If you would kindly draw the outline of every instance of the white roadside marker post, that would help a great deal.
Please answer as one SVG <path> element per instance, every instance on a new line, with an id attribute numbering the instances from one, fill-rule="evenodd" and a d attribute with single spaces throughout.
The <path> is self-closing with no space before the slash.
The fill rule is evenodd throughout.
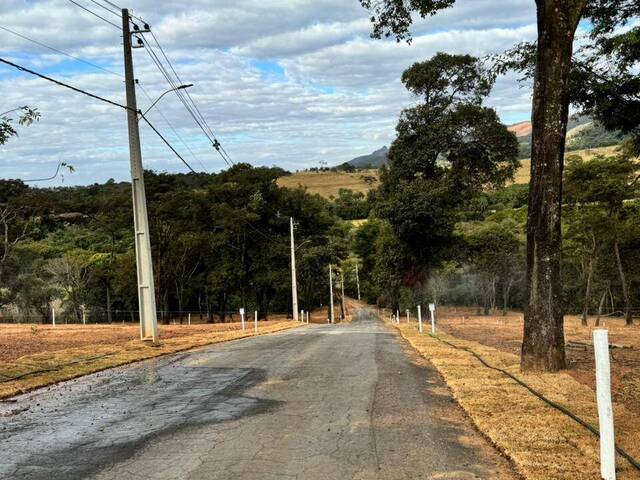
<path id="1" fill-rule="evenodd" d="M 300 314 L 300 320 L 303 324 L 304 323 L 305 315 L 305 313 L 303 309 L 301 309 Z"/>
<path id="2" fill-rule="evenodd" d="M 188 313 L 188 324 L 190 327 L 191 323 L 191 313 Z"/>
<path id="3" fill-rule="evenodd" d="M 258 332 L 258 311 L 255 311 L 254 314 L 254 332 L 257 336 Z"/>
<path id="4" fill-rule="evenodd" d="M 242 329 L 244 332 L 246 328 L 245 325 L 245 310 L 244 308 L 240 308 L 239 311 L 241 317 L 241 321 Z"/>
<path id="5" fill-rule="evenodd" d="M 397 324 L 400 324 L 400 315 L 399 308 L 396 312 L 396 320 Z"/>
<path id="6" fill-rule="evenodd" d="M 421 305 L 418 305 L 417 307 L 417 311 L 419 326 L 419 331 L 422 335 L 423 332 L 423 329 L 421 311 Z"/>
<path id="7" fill-rule="evenodd" d="M 616 454 L 615 445 L 614 420 L 613 415 L 611 393 L 611 379 L 609 349 L 608 331 L 599 329 L 593 331 L 593 338 L 596 368 L 596 379 L 597 401 L 599 421 L 600 438 L 601 476 L 603 480 L 616 480 L 615 458 Z"/>
<path id="8" fill-rule="evenodd" d="M 308 311 L 306 314 L 306 323 L 309 324 L 310 322 L 310 315 Z"/>
<path id="9" fill-rule="evenodd" d="M 410 312 L 408 308 L 406 311 L 407 324 L 408 323 L 410 323 Z"/>
<path id="10" fill-rule="evenodd" d="M 52 307 L 52 326 L 55 327 L 56 325 L 56 314 L 55 307 Z"/>
<path id="11" fill-rule="evenodd" d="M 432 334 L 435 334 L 436 330 L 435 319 L 435 312 L 436 308 L 435 304 L 431 303 L 430 302 L 429 307 L 431 319 L 432 330 Z"/>

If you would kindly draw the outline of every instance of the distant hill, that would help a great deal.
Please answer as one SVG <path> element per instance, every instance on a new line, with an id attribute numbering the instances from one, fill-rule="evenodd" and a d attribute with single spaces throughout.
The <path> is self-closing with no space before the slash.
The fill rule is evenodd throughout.
<path id="1" fill-rule="evenodd" d="M 570 117 L 567 128 L 567 135 L 566 152 L 574 152 L 580 150 L 599 148 L 618 145 L 624 140 L 623 136 L 615 132 L 608 131 L 590 117 L 574 115 Z M 532 124 L 528 121 L 515 124 L 506 127 L 515 134 L 518 139 L 520 148 L 519 155 L 520 159 L 528 159 L 531 155 L 531 142 Z"/>
<path id="2" fill-rule="evenodd" d="M 517 136 L 515 137 L 521 138 L 530 136 L 532 132 L 532 122 L 528 121 L 518 123 L 514 124 L 507 127 L 509 131 L 513 132 Z"/>
<path id="3" fill-rule="evenodd" d="M 355 158 L 339 166 L 340 169 L 348 169 L 351 167 L 358 169 L 379 168 L 387 163 L 389 149 L 385 146 L 380 149 L 373 152 L 373 153 Z"/>

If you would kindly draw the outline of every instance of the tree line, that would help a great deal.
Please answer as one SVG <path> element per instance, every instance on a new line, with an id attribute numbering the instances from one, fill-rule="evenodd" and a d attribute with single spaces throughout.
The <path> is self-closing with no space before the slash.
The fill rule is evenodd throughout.
<path id="1" fill-rule="evenodd" d="M 175 320 L 176 312 L 195 311 L 206 321 L 224 321 L 240 307 L 258 310 L 263 319 L 273 312 L 291 312 L 289 218 L 294 216 L 296 228 L 299 305 L 307 311 L 328 302 L 328 263 L 338 264 L 349 256 L 350 226 L 337 215 L 335 204 L 301 189 L 280 188 L 275 181 L 286 172 L 278 168 L 254 168 L 246 164 L 240 164 L 218 174 L 173 174 L 146 172 L 146 179 L 157 302 L 161 322 Z M 0 306 L 11 307 L 16 314 L 35 316 L 43 322 L 51 322 L 52 304 L 61 303 L 62 313 L 68 320 L 79 321 L 89 311 L 91 321 L 137 320 L 136 277 L 130 184 L 112 182 L 81 187 L 32 188 L 19 181 L 0 181 L 0 226 L 5 234 L 0 249 Z"/>

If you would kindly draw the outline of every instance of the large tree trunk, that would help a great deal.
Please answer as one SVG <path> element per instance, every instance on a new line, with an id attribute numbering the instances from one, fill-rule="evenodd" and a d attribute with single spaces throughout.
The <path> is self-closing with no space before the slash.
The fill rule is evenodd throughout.
<path id="1" fill-rule="evenodd" d="M 527 283 L 528 303 L 526 308 L 521 363 L 522 370 L 556 371 L 566 367 L 564 344 L 563 312 L 561 302 L 561 220 L 562 180 L 566 131 L 568 118 L 568 87 L 575 32 L 587 0 L 536 0 L 537 8 L 538 40 L 532 116 L 532 153 L 527 230 Z"/>
<path id="2" fill-rule="evenodd" d="M 618 241 L 614 241 L 614 248 L 619 277 L 621 282 L 625 306 L 625 322 L 627 326 L 633 325 L 633 321 L 631 309 L 630 304 L 630 295 L 623 266 L 619 249 Z"/>

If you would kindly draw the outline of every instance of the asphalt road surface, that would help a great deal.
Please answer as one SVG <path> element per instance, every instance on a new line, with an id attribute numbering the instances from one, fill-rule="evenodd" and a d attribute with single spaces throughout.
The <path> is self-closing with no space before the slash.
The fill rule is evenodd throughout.
<path id="1" fill-rule="evenodd" d="M 304 479 L 512 479 L 508 465 L 472 427 L 433 368 L 411 351 L 397 335 L 368 312 L 360 311 L 352 324 L 313 326 L 217 345 L 102 372 L 17 397 L 17 403 L 0 403 L 0 479 L 58 480 L 239 479 L 245 480 Z"/>

